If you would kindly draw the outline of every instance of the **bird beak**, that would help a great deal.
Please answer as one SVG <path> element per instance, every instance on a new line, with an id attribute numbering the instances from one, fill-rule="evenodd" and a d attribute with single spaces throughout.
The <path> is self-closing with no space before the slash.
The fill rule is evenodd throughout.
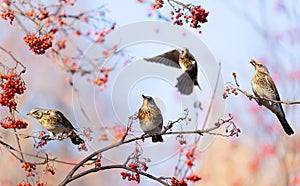
<path id="1" fill-rule="evenodd" d="M 144 95 L 141 96 L 144 98 L 146 98 L 146 96 Z"/>
<path id="2" fill-rule="evenodd" d="M 256 67 L 256 63 L 257 64 L 255 60 L 251 59 L 250 62 L 254 67 Z"/>
<path id="3" fill-rule="evenodd" d="M 30 115 L 30 112 L 26 114 L 26 115 Z"/>

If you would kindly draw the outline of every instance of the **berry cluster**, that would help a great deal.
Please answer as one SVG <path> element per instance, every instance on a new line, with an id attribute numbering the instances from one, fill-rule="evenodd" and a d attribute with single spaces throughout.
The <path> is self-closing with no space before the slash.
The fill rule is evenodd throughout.
<path id="1" fill-rule="evenodd" d="M 191 174 L 193 175 L 189 175 L 187 178 L 187 180 L 194 182 L 201 180 L 201 177 L 196 174 Z"/>
<path id="2" fill-rule="evenodd" d="M 1 14 L 2 19 L 6 20 L 10 19 L 10 23 L 12 26 L 12 22 L 13 22 L 15 17 L 14 14 L 14 10 L 2 10 L 2 16 Z"/>
<path id="3" fill-rule="evenodd" d="M 49 14 L 50 13 L 46 10 L 44 10 L 41 8 L 39 9 L 40 13 L 40 14 L 38 18 L 40 19 L 38 20 L 42 20 L 48 18 Z"/>
<path id="4" fill-rule="evenodd" d="M 19 95 L 23 94 L 26 89 L 25 84 L 20 75 L 17 74 L 13 71 L 11 69 L 9 74 L 0 74 L 0 91 L 1 89 L 3 90 L 1 94 L 0 95 L 0 105 L 8 107 L 12 109 L 16 109 L 17 104 L 15 100 L 15 94 L 19 94 Z"/>
<path id="5" fill-rule="evenodd" d="M 200 6 L 195 6 L 190 9 L 190 14 L 186 19 L 190 21 L 190 27 L 195 28 L 201 28 L 200 23 L 203 23 L 207 22 L 207 17 L 209 13 L 210 12 L 206 12 L 205 9 L 204 9 Z"/>
<path id="6" fill-rule="evenodd" d="M 96 157 L 95 164 L 95 168 L 97 168 L 101 167 L 101 158 L 102 158 L 101 154 L 98 154 Z"/>
<path id="7" fill-rule="evenodd" d="M 230 136 L 234 136 L 234 135 L 238 137 L 239 136 L 239 132 L 240 134 L 241 132 L 240 128 L 236 128 L 234 125 L 233 129 L 230 130 L 226 129 L 226 133 L 230 132 Z"/>
<path id="8" fill-rule="evenodd" d="M 46 132 L 44 131 L 40 131 L 39 134 L 39 138 L 40 140 L 38 142 L 33 145 L 36 149 L 41 148 L 46 145 L 48 141 L 45 139 L 44 140 Z"/>
<path id="9" fill-rule="evenodd" d="M 93 83 L 98 86 L 99 86 L 99 90 L 102 91 L 107 87 L 107 84 L 106 84 L 108 81 L 108 74 L 111 70 L 110 67 L 105 67 L 107 68 L 100 68 L 98 69 L 99 71 L 102 75 L 102 77 L 97 78 L 93 80 Z"/>
<path id="10" fill-rule="evenodd" d="M 140 175 L 137 173 L 122 172 L 121 173 L 122 179 L 124 179 L 125 181 L 126 177 L 128 181 L 137 181 L 135 182 L 140 183 Z"/>
<path id="11" fill-rule="evenodd" d="M 96 40 L 99 44 L 100 43 L 104 42 L 105 38 L 105 36 L 111 32 L 113 30 L 114 30 L 116 23 L 113 23 L 110 28 L 102 30 L 102 31 L 98 33 L 99 32 L 95 32 L 95 35 L 99 35 L 98 36 Z"/>
<path id="12" fill-rule="evenodd" d="M 35 169 L 36 171 L 36 165 L 32 163 L 24 163 L 24 165 L 23 163 L 21 167 L 25 169 L 25 171 L 30 172 L 34 171 Z"/>
<path id="13" fill-rule="evenodd" d="M 195 164 L 193 163 L 195 159 L 194 155 L 194 151 L 192 151 L 188 150 L 185 155 L 187 159 L 186 161 L 186 165 L 190 168 L 193 168 L 191 167 Z"/>
<path id="14" fill-rule="evenodd" d="M 51 175 L 55 175 L 55 170 L 52 168 L 47 168 L 47 173 L 48 171 Z"/>
<path id="15" fill-rule="evenodd" d="M 229 83 L 228 82 L 228 86 L 226 86 L 226 88 L 222 95 L 224 100 L 225 99 L 230 95 L 228 94 L 231 94 L 238 95 L 237 88 L 232 86 L 234 85 Z M 239 85 L 237 81 L 237 75 L 234 71 L 232 74 L 233 78 L 234 76 L 235 83 L 237 86 L 238 88 L 239 86 Z"/>
<path id="16" fill-rule="evenodd" d="M 34 177 L 36 175 L 32 172 L 36 170 L 36 165 L 31 163 L 24 163 L 26 164 L 22 164 L 22 168 L 24 168 L 27 173 L 26 172 L 26 177 L 32 177 L 30 176 Z"/>
<path id="17" fill-rule="evenodd" d="M 182 179 L 181 180 L 177 180 L 177 179 L 173 177 L 171 181 L 172 186 L 187 186 L 187 184 L 186 180 Z"/>
<path id="18" fill-rule="evenodd" d="M 238 94 L 237 89 L 231 86 L 226 86 L 226 88 L 222 95 L 223 96 L 223 100 L 224 99 L 228 98 L 229 94 L 239 95 Z"/>
<path id="19" fill-rule="evenodd" d="M 25 42 L 35 54 L 40 55 L 45 54 L 45 51 L 51 47 L 52 47 L 51 35 L 46 35 L 42 37 L 37 37 L 34 35 L 28 35 L 28 34 L 24 36 L 24 40 Z"/>
<path id="20" fill-rule="evenodd" d="M 155 0 L 155 4 L 153 6 L 154 9 L 158 9 L 162 8 L 164 3 L 163 4 L 163 0 Z"/>
<path id="21" fill-rule="evenodd" d="M 140 170 L 147 171 L 148 169 L 148 167 L 145 162 L 140 162 L 138 163 L 130 163 L 129 162 L 128 167 L 134 169 L 136 171 Z"/>
<path id="22" fill-rule="evenodd" d="M 173 20 L 173 24 L 177 25 L 182 26 L 184 22 L 188 24 L 189 22 L 189 26 L 196 29 L 200 28 L 203 23 L 207 22 L 207 17 L 209 13 L 210 12 L 206 12 L 201 6 L 191 6 L 187 8 L 178 8 L 171 11 L 171 20 Z M 198 32 L 201 33 L 201 31 Z"/>
<path id="23" fill-rule="evenodd" d="M 128 181 L 137 181 L 135 182 L 140 183 L 140 175 L 137 173 L 121 172 L 122 179 L 126 179 L 126 177 Z M 137 172 L 143 170 L 143 171 L 147 171 L 148 168 L 145 162 L 141 162 L 137 163 L 130 163 L 129 162 L 128 167 L 134 170 L 134 172 Z"/>
<path id="24" fill-rule="evenodd" d="M 233 121 L 229 121 L 229 125 L 226 126 L 226 130 L 225 131 L 226 133 L 230 132 L 229 136 L 234 136 L 234 135 L 238 137 L 241 132 L 240 127 L 239 129 Z M 219 123 L 215 123 L 216 126 L 221 124 L 219 124 Z M 230 113 L 229 115 L 231 117 L 232 117 Z"/>
<path id="25" fill-rule="evenodd" d="M 0 125 L 5 129 L 23 129 L 27 127 L 28 125 L 28 123 L 24 121 L 19 120 L 21 119 L 14 120 L 16 119 L 11 119 L 8 115 L 7 120 L 7 122 L 3 123 L 4 122 L 0 122 Z"/>

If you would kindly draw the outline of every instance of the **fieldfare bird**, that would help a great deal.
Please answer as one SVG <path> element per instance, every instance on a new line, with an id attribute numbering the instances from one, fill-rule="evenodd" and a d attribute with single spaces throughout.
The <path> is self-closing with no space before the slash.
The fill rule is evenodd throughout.
<path id="1" fill-rule="evenodd" d="M 197 72 L 198 74 L 197 62 L 194 57 L 189 51 L 187 48 L 182 49 L 184 50 L 179 49 L 175 49 L 162 54 L 151 58 L 144 58 L 146 61 L 160 63 L 169 66 L 183 69 L 185 72 L 177 78 L 177 82 L 176 86 L 181 94 L 188 95 L 192 93 L 194 85 L 198 86 L 200 90 L 201 90 L 200 86 L 197 80 Z"/>
<path id="2" fill-rule="evenodd" d="M 78 145 L 84 143 L 84 140 L 79 137 L 75 132 L 76 131 L 77 131 L 72 125 L 70 121 L 59 111 L 39 108 L 34 108 L 28 113 L 26 114 L 32 116 L 38 120 L 41 125 L 54 135 L 60 133 L 64 134 L 65 132 L 69 136 L 73 144 Z"/>
<path id="3" fill-rule="evenodd" d="M 163 142 L 163 139 L 161 135 L 158 135 L 158 133 L 160 133 L 162 129 L 163 123 L 163 118 L 160 110 L 157 106 L 153 98 L 149 96 L 146 96 L 142 95 L 143 99 L 143 104 L 139 110 L 138 115 L 140 126 L 143 131 L 148 134 L 152 135 L 152 142 L 154 143 L 159 142 Z"/>
<path id="4" fill-rule="evenodd" d="M 276 103 L 268 100 L 272 100 L 280 101 L 280 97 L 277 89 L 274 82 L 269 74 L 269 72 L 267 68 L 262 64 L 253 60 L 250 60 L 250 62 L 255 68 L 255 73 L 252 79 L 252 89 L 254 93 L 254 94 L 257 98 L 256 100 L 259 105 L 263 105 L 275 114 L 279 120 L 285 132 L 289 135 L 294 134 L 293 130 L 290 126 L 285 117 L 285 114 L 282 107 L 281 103 Z"/>

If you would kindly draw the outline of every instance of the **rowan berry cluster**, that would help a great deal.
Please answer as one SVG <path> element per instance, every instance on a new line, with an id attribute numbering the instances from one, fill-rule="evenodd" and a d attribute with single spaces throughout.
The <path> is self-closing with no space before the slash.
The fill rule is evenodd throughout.
<path id="1" fill-rule="evenodd" d="M 18 94 L 20 95 L 23 94 L 26 89 L 25 84 L 20 75 L 16 74 L 14 71 L 10 70 L 9 73 L 10 74 L 0 74 L 0 90 L 2 90 L 2 92 L 0 95 L 0 105 L 8 107 L 12 109 L 16 109 L 17 104 L 15 100 L 15 95 Z"/>
<path id="2" fill-rule="evenodd" d="M 222 95 L 223 96 L 223 100 L 224 99 L 228 98 L 229 94 L 239 95 L 238 94 L 237 89 L 231 86 L 226 86 L 226 88 Z"/>
<path id="3" fill-rule="evenodd" d="M 8 20 L 9 18 L 10 22 L 11 26 L 13 22 L 15 17 L 14 14 L 14 10 L 2 10 L 2 13 L 1 18 L 5 20 Z"/>
<path id="4" fill-rule="evenodd" d="M 51 175 L 55 175 L 55 170 L 52 168 L 47 168 L 47 173 L 48 171 Z"/>
<path id="5" fill-rule="evenodd" d="M 39 139 L 41 140 L 38 141 L 33 145 L 36 149 L 41 148 L 47 144 L 48 140 L 44 139 L 45 137 L 46 132 L 44 131 L 40 131 L 39 134 Z"/>
<path id="6" fill-rule="evenodd" d="M 187 186 L 187 181 L 185 179 L 177 180 L 177 179 L 173 177 L 171 181 L 172 186 Z"/>
<path id="7" fill-rule="evenodd" d="M 198 175 L 196 174 L 192 174 L 188 176 L 187 175 L 186 179 L 181 179 L 179 180 L 174 177 L 171 180 L 171 182 L 172 186 L 185 186 L 189 185 L 187 183 L 187 181 L 195 182 L 201 180 L 201 177 Z"/>
<path id="8" fill-rule="evenodd" d="M 195 174 L 192 174 L 188 176 L 187 179 L 189 181 L 195 182 L 201 180 L 201 177 L 199 175 Z"/>
<path id="9" fill-rule="evenodd" d="M 108 74 L 111 70 L 110 67 L 105 67 L 107 68 L 100 68 L 98 69 L 102 76 L 102 77 L 97 78 L 93 80 L 93 84 L 97 85 L 98 87 L 99 85 L 99 90 L 102 91 L 107 87 L 107 84 L 106 84 L 108 81 Z"/>
<path id="10" fill-rule="evenodd" d="M 28 35 L 28 34 L 24 36 L 24 40 L 26 44 L 27 45 L 31 48 L 29 49 L 32 50 L 35 54 L 40 55 L 45 54 L 45 51 L 51 47 L 52 47 L 51 35 L 46 35 L 42 37 L 37 37 L 34 35 Z"/>
<path id="11" fill-rule="evenodd" d="M 175 8 L 175 9 L 171 11 L 171 20 L 173 20 L 173 24 L 181 26 L 184 24 L 184 21 L 187 25 L 189 22 L 189 26 L 196 29 L 200 28 L 203 23 L 207 22 L 207 17 L 209 13 L 210 12 L 208 12 L 200 6 L 196 6 L 192 5 L 194 6 L 190 6 L 187 8 Z M 201 33 L 201 31 L 198 32 Z"/>
<path id="12" fill-rule="evenodd" d="M 4 122 L 0 122 L 0 125 L 5 129 L 23 129 L 27 127 L 28 125 L 28 123 L 19 119 L 15 120 L 16 119 L 11 119 L 9 116 L 5 119 L 8 121 Z"/>
<path id="13" fill-rule="evenodd" d="M 26 177 L 30 177 L 33 176 L 34 178 L 35 174 L 32 172 L 36 170 L 36 164 L 29 163 L 25 163 L 24 165 L 23 163 L 21 167 L 24 168 L 27 173 L 26 172 Z"/>
<path id="14" fill-rule="evenodd" d="M 155 0 L 155 4 L 153 6 L 154 9 L 158 9 L 162 8 L 164 3 L 163 0 Z"/>
<path id="15" fill-rule="evenodd" d="M 141 158 L 142 152 L 142 151 L 141 147 L 136 144 L 137 145 L 135 151 L 131 154 L 130 159 L 127 165 L 127 167 L 133 170 L 130 172 L 121 172 L 121 175 L 123 179 L 126 179 L 126 177 L 128 181 L 135 181 L 138 183 L 140 183 L 140 177 L 139 172 L 146 171 L 148 170 L 148 165 L 147 167 L 146 162 L 150 162 L 151 160 L 147 158 Z"/>
<path id="16" fill-rule="evenodd" d="M 102 158 L 101 154 L 98 154 L 96 157 L 95 164 L 95 168 L 97 168 L 101 167 L 101 158 Z"/>
<path id="17" fill-rule="evenodd" d="M 240 127 L 239 129 L 233 121 L 229 121 L 229 125 L 226 126 L 226 130 L 225 131 L 226 133 L 230 132 L 229 136 L 234 136 L 234 135 L 238 137 L 241 132 Z M 216 126 L 220 124 L 219 123 L 215 123 Z M 232 117 L 230 113 L 229 116 L 230 117 Z"/>
<path id="18" fill-rule="evenodd" d="M 240 128 L 234 127 L 232 127 L 234 128 L 229 130 L 227 129 L 226 128 L 226 133 L 230 132 L 230 136 L 234 136 L 234 135 L 238 137 L 239 133 L 241 133 L 241 132 Z"/>
<path id="19" fill-rule="evenodd" d="M 193 168 L 191 167 L 195 164 L 193 163 L 195 159 L 193 151 L 188 150 L 185 155 L 187 159 L 186 161 L 186 165 L 190 168 Z"/>
<path id="20" fill-rule="evenodd" d="M 122 179 L 124 179 L 125 181 L 126 177 L 128 181 L 137 181 L 135 182 L 140 183 L 140 175 L 137 173 L 123 172 L 121 172 Z"/>

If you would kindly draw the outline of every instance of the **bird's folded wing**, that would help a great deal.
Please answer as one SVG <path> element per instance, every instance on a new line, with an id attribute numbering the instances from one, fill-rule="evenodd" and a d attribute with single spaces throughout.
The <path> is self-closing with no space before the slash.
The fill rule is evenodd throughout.
<path id="1" fill-rule="evenodd" d="M 59 111 L 55 110 L 51 110 L 55 112 L 57 119 L 57 121 L 61 123 L 63 125 L 67 127 L 69 127 L 76 131 L 77 131 L 72 125 L 70 121 Z"/>
<path id="2" fill-rule="evenodd" d="M 176 49 L 170 51 L 154 57 L 150 58 L 143 58 L 147 61 L 150 62 L 154 62 L 163 64 L 169 66 L 177 68 L 180 68 L 179 61 L 179 51 Z"/>
<path id="3" fill-rule="evenodd" d="M 275 96 L 271 99 L 276 100 L 280 101 L 280 97 L 278 91 L 272 78 L 270 78 L 272 77 L 268 75 L 266 76 L 265 77 L 267 82 L 274 92 L 273 96 L 274 95 Z"/>

